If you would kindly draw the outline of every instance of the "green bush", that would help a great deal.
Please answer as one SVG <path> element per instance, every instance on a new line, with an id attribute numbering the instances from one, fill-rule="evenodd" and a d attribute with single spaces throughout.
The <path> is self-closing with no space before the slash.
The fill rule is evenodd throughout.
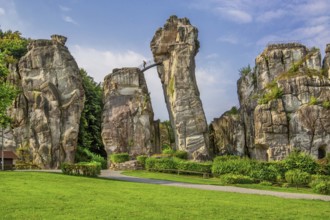
<path id="1" fill-rule="evenodd" d="M 256 163 L 254 167 L 251 171 L 251 173 L 249 176 L 259 181 L 265 181 L 276 182 L 279 175 L 280 176 L 281 174 L 278 169 L 273 165 L 268 163 L 262 162 L 258 162 L 260 163 Z"/>
<path id="2" fill-rule="evenodd" d="M 311 97 L 309 103 L 309 105 L 317 105 L 319 101 L 318 100 L 316 97 L 312 96 Z"/>
<path id="3" fill-rule="evenodd" d="M 254 179 L 248 176 L 237 174 L 225 174 L 220 176 L 220 182 L 223 184 L 249 184 L 254 183 Z"/>
<path id="4" fill-rule="evenodd" d="M 177 161 L 177 169 L 181 171 L 191 171 L 205 173 L 211 173 L 211 171 L 212 163 L 202 163 L 190 161 Z"/>
<path id="5" fill-rule="evenodd" d="M 186 160 L 187 158 L 188 160 L 188 153 L 185 151 L 179 151 L 181 150 L 174 152 L 173 156 L 178 158 Z"/>
<path id="6" fill-rule="evenodd" d="M 107 160 L 101 156 L 92 152 L 87 148 L 82 148 L 78 146 L 78 148 L 75 157 L 75 163 L 84 162 L 93 162 L 93 161 L 101 163 L 102 169 L 107 169 Z"/>
<path id="7" fill-rule="evenodd" d="M 74 164 L 64 163 L 61 165 L 61 169 L 64 174 L 71 175 L 78 175 L 94 177 L 100 174 L 101 172 L 101 163 L 97 162 L 79 162 L 81 163 Z"/>
<path id="8" fill-rule="evenodd" d="M 111 154 L 110 157 L 110 161 L 114 163 L 122 163 L 128 161 L 129 161 L 129 157 L 128 153 L 119 153 L 115 154 Z"/>
<path id="9" fill-rule="evenodd" d="M 236 160 L 240 159 L 240 157 L 235 155 L 226 155 L 222 156 L 218 156 L 214 158 L 213 162 L 215 163 L 231 160 Z"/>
<path id="10" fill-rule="evenodd" d="M 295 185 L 296 187 L 301 186 L 305 186 L 309 184 L 311 180 L 311 176 L 309 173 L 296 169 L 292 170 L 290 170 L 285 173 L 285 180 L 291 185 Z"/>
<path id="11" fill-rule="evenodd" d="M 266 181 L 262 181 L 258 184 L 260 185 L 267 186 L 272 186 L 273 185 L 272 182 Z"/>
<path id="12" fill-rule="evenodd" d="M 321 181 L 319 182 L 312 187 L 313 191 L 316 193 L 328 195 L 330 195 L 330 181 Z"/>
<path id="13" fill-rule="evenodd" d="M 166 149 L 162 150 L 162 153 L 165 154 L 173 155 L 175 152 L 176 151 L 170 148 L 164 148 Z"/>
<path id="14" fill-rule="evenodd" d="M 145 166 L 147 170 L 158 171 L 164 171 L 177 170 L 178 160 L 179 159 L 171 158 L 158 158 L 150 157 L 146 159 L 146 161 Z"/>
<path id="15" fill-rule="evenodd" d="M 16 162 L 14 166 L 14 169 L 22 170 L 33 169 L 42 169 L 39 166 L 31 162 L 17 161 Z"/>
<path id="16" fill-rule="evenodd" d="M 322 107 L 328 109 L 330 109 L 330 101 L 323 101 L 322 103 Z"/>
<path id="17" fill-rule="evenodd" d="M 319 165 L 317 163 L 311 156 L 301 152 L 293 151 L 295 152 L 290 153 L 290 155 L 286 158 L 283 161 L 284 167 L 288 170 L 298 169 L 302 171 L 306 172 L 310 174 L 315 174 L 318 169 L 319 169 Z"/>
<path id="18" fill-rule="evenodd" d="M 149 157 L 145 155 L 140 155 L 136 157 L 138 158 L 137 159 L 138 163 L 142 165 L 142 167 L 145 167 L 146 159 Z"/>
<path id="19" fill-rule="evenodd" d="M 213 163 L 212 168 L 212 172 L 214 176 L 217 176 L 229 173 L 234 174 L 239 174 L 248 176 L 251 172 L 256 162 L 256 161 L 248 159 L 248 158 L 235 159 L 221 160 L 217 158 L 216 158 Z M 236 157 L 231 157 L 234 158 Z"/>

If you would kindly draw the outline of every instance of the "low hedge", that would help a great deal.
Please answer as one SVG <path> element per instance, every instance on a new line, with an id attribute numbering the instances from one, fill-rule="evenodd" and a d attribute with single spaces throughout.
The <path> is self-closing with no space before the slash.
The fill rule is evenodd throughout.
<path id="1" fill-rule="evenodd" d="M 82 162 L 74 164 L 64 163 L 61 165 L 61 169 L 64 174 L 71 175 L 77 175 L 86 176 L 95 177 L 101 173 L 101 163 L 97 162 Z"/>
<path id="2" fill-rule="evenodd" d="M 178 162 L 177 166 L 178 170 L 183 171 L 189 171 L 205 173 L 211 173 L 212 163 L 202 163 L 190 161 L 178 161 Z"/>
<path id="3" fill-rule="evenodd" d="M 41 168 L 37 165 L 33 163 L 29 162 L 24 162 L 16 161 L 16 162 L 13 168 L 16 169 L 21 170 L 36 169 L 36 170 Z"/>
<path id="4" fill-rule="evenodd" d="M 255 166 L 257 162 L 253 160 L 246 158 L 239 158 L 235 156 L 228 157 L 227 155 L 227 158 L 217 157 L 214 161 L 212 167 L 212 172 L 214 176 L 218 176 L 229 173 L 234 174 L 238 174 L 248 176 L 251 172 Z"/>
<path id="5" fill-rule="evenodd" d="M 220 177 L 220 182 L 223 184 L 249 184 L 254 183 L 254 179 L 248 176 L 237 174 L 225 174 L 221 176 Z"/>
<path id="6" fill-rule="evenodd" d="M 150 157 L 146 159 L 146 161 L 145 166 L 146 170 L 157 171 L 176 170 L 177 170 L 178 161 L 174 158 L 160 158 Z"/>
<path id="7" fill-rule="evenodd" d="M 111 154 L 110 157 L 110 161 L 114 163 L 122 163 L 128 161 L 129 161 L 129 154 L 127 153 L 114 153 L 116 154 Z"/>
<path id="8" fill-rule="evenodd" d="M 188 171 L 204 173 L 211 173 L 211 169 L 212 165 L 211 163 L 202 163 L 190 161 L 182 160 L 178 158 L 173 157 L 171 158 L 160 158 L 150 157 L 146 159 L 145 167 L 147 170 L 156 171 L 174 171 L 172 172 L 181 171 Z"/>

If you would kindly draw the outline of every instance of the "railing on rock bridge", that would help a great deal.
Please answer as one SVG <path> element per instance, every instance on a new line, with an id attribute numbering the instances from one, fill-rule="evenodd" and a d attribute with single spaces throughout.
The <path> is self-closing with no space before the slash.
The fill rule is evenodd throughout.
<path id="1" fill-rule="evenodd" d="M 148 60 L 150 61 L 145 62 L 147 61 L 142 62 L 144 63 L 142 64 L 138 67 L 141 71 L 142 72 L 143 72 L 153 67 L 161 64 L 163 62 L 154 62 L 154 60 Z"/>

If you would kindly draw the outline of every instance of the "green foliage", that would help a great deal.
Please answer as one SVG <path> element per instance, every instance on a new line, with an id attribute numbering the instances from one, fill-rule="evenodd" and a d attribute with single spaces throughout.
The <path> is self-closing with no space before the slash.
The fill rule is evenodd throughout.
<path id="1" fill-rule="evenodd" d="M 6 82 L 6 77 L 9 72 L 8 67 L 9 63 L 14 63 L 18 62 L 19 58 L 23 56 L 27 51 L 26 47 L 29 41 L 24 38 L 22 38 L 20 33 L 16 31 L 16 32 L 9 31 L 3 32 L 0 28 L 0 101 L 1 99 L 0 106 L 0 127 L 6 127 L 10 123 L 10 119 L 6 113 L 7 109 L 12 103 L 14 99 L 18 94 L 18 90 L 12 85 Z"/>
<path id="2" fill-rule="evenodd" d="M 267 93 L 266 91 L 258 101 L 258 104 L 268 104 L 268 102 L 272 100 L 279 99 L 283 96 L 283 91 L 282 89 L 278 87 L 277 83 L 273 81 L 273 82 L 267 85 L 266 87 Z"/>
<path id="3" fill-rule="evenodd" d="M 146 159 L 146 163 L 145 166 L 147 170 L 158 171 L 169 171 L 169 172 L 177 170 L 177 166 L 178 162 L 176 161 L 179 159 L 171 158 L 158 158 L 150 157 Z"/>
<path id="4" fill-rule="evenodd" d="M 175 88 L 175 80 L 173 75 L 170 79 L 167 90 L 168 94 L 170 94 L 170 97 L 173 97 Z"/>
<path id="5" fill-rule="evenodd" d="M 227 112 L 231 115 L 237 115 L 239 112 L 236 106 L 234 106 Z"/>
<path id="6" fill-rule="evenodd" d="M 245 76 L 249 75 L 251 72 L 252 71 L 250 66 L 248 63 L 248 66 L 244 67 L 243 67 L 240 69 L 239 70 L 240 76 L 244 77 Z"/>
<path id="7" fill-rule="evenodd" d="M 202 163 L 190 161 L 178 161 L 177 169 L 181 171 L 190 171 L 204 173 L 211 173 L 211 171 L 212 163 Z"/>
<path id="8" fill-rule="evenodd" d="M 218 156 L 214 158 L 213 162 L 215 163 L 222 162 L 230 160 L 236 160 L 240 159 L 240 157 L 235 155 L 224 155 L 222 156 Z"/>
<path id="9" fill-rule="evenodd" d="M 251 171 L 252 171 L 254 166 L 255 166 L 256 161 L 251 160 L 247 158 L 245 158 L 235 159 L 235 157 L 231 157 L 234 159 L 226 158 L 225 160 L 221 160 L 217 157 L 214 161 L 212 167 L 212 172 L 214 176 L 218 176 L 229 173 L 233 174 L 250 175 Z"/>
<path id="10" fill-rule="evenodd" d="M 110 157 L 110 161 L 114 163 L 122 163 L 128 161 L 129 161 L 129 154 L 127 153 L 116 153 L 118 154 L 114 153 L 116 154 L 111 154 Z"/>
<path id="11" fill-rule="evenodd" d="M 330 109 L 330 101 L 327 100 L 322 102 L 322 107 L 326 109 Z"/>
<path id="12" fill-rule="evenodd" d="M 266 181 L 262 181 L 258 184 L 265 186 L 272 186 L 273 185 L 272 182 Z"/>
<path id="13" fill-rule="evenodd" d="M 173 156 L 184 160 L 188 159 L 188 153 L 185 151 L 178 150 L 180 151 L 175 151 L 173 155 Z"/>
<path id="14" fill-rule="evenodd" d="M 32 162 L 16 161 L 15 165 L 14 165 L 16 170 L 36 170 L 41 169 L 40 167 Z"/>
<path id="15" fill-rule="evenodd" d="M 313 191 L 314 192 L 320 194 L 330 195 L 330 176 L 320 175 L 314 175 L 313 174 L 311 183 L 309 184 Z"/>
<path id="16" fill-rule="evenodd" d="M 82 162 L 74 164 L 64 163 L 61 165 L 61 169 L 64 174 L 71 175 L 79 175 L 86 176 L 95 177 L 101 173 L 101 164 L 98 162 Z"/>
<path id="17" fill-rule="evenodd" d="M 288 170 L 298 169 L 304 172 L 306 172 L 310 174 L 315 174 L 319 167 L 319 166 L 315 160 L 309 155 L 308 154 L 296 151 L 294 151 L 290 153 L 288 157 L 286 157 L 283 161 L 284 167 Z"/>
<path id="18" fill-rule="evenodd" d="M 306 186 L 310 183 L 311 179 L 311 175 L 309 173 L 302 171 L 298 169 L 292 169 L 294 170 L 290 170 L 285 173 L 285 179 L 287 182 L 288 183 L 297 187 L 300 186 Z"/>
<path id="19" fill-rule="evenodd" d="M 309 105 L 317 105 L 319 101 L 318 100 L 316 97 L 312 96 L 311 97 L 309 103 Z"/>
<path id="20" fill-rule="evenodd" d="M 239 174 L 232 174 L 228 173 L 220 176 L 220 182 L 223 184 L 249 184 L 254 183 L 254 179 L 248 176 L 243 175 Z"/>
<path id="21" fill-rule="evenodd" d="M 259 163 L 255 163 L 255 165 L 253 169 L 251 171 L 250 176 L 259 181 L 265 181 L 276 182 L 279 175 L 280 176 L 281 176 L 281 172 L 279 171 L 277 167 L 271 164 L 263 162 L 257 162 Z"/>
<path id="22" fill-rule="evenodd" d="M 138 158 L 137 159 L 138 163 L 142 165 L 142 167 L 145 167 L 146 159 L 149 157 L 145 155 L 140 155 L 136 157 Z"/>
<path id="23" fill-rule="evenodd" d="M 102 142 L 101 133 L 101 121 L 102 117 L 101 117 L 103 105 L 102 102 L 102 90 L 101 85 L 95 82 L 93 78 L 89 76 L 87 72 L 83 69 L 80 69 L 80 73 L 82 80 L 83 87 L 85 92 L 85 99 L 84 108 L 81 115 L 79 127 L 78 144 L 81 148 L 85 148 L 92 152 L 101 156 L 106 159 L 107 155 L 104 149 L 104 146 Z"/>
<path id="24" fill-rule="evenodd" d="M 107 169 L 107 160 L 105 159 L 101 156 L 92 152 L 89 149 L 85 148 L 81 148 L 79 145 L 78 147 L 75 156 L 75 161 L 76 163 L 83 162 L 99 162 L 101 165 L 102 169 Z"/>
<path id="25" fill-rule="evenodd" d="M 162 153 L 165 154 L 173 155 L 175 152 L 176 151 L 170 148 L 164 148 L 166 149 L 162 150 Z"/>

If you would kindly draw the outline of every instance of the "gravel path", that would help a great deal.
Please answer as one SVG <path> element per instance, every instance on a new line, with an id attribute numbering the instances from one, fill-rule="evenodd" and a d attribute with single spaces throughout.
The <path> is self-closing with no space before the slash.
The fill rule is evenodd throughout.
<path id="1" fill-rule="evenodd" d="M 237 187 L 231 186 L 222 186 L 208 185 L 196 184 L 184 183 L 162 180 L 158 180 L 135 177 L 127 176 L 121 174 L 121 171 L 102 170 L 100 177 L 105 178 L 124 181 L 135 182 L 140 183 L 155 184 L 169 186 L 188 188 L 193 188 L 195 189 L 208 190 L 239 193 L 246 194 L 269 195 L 283 198 L 298 199 L 317 200 L 330 201 L 330 196 L 323 195 L 307 194 L 293 193 L 279 192 L 263 190 L 251 189 Z"/>

